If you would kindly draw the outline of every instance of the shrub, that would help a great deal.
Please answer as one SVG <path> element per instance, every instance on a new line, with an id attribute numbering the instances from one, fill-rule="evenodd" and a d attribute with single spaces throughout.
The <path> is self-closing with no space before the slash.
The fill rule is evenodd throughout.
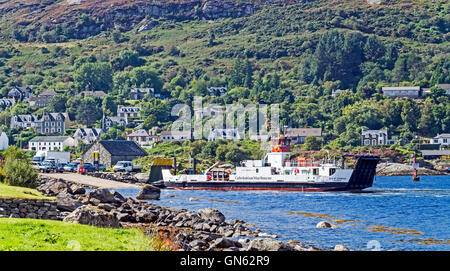
<path id="1" fill-rule="evenodd" d="M 4 176 L 4 182 L 9 185 L 33 188 L 37 187 L 39 184 L 39 180 L 37 172 L 32 168 L 31 163 L 27 160 L 22 159 L 18 160 L 7 159 L 3 166 Z"/>
<path id="2" fill-rule="evenodd" d="M 5 161 L 0 172 L 3 177 L 0 180 L 8 185 L 25 187 L 34 188 L 39 185 L 39 180 L 37 172 L 33 168 L 27 155 L 20 149 L 15 146 L 11 146 L 1 154 L 5 159 Z"/>

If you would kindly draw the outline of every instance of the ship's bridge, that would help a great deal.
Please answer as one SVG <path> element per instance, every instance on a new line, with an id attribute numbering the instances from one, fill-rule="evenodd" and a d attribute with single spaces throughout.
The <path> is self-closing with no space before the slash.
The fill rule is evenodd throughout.
<path id="1" fill-rule="evenodd" d="M 281 136 L 277 138 L 273 138 L 271 141 L 272 148 L 270 153 L 267 154 L 266 158 L 268 163 L 273 167 L 280 168 L 284 166 L 284 161 L 290 159 L 290 146 L 291 140 L 288 138 L 281 135 Z"/>

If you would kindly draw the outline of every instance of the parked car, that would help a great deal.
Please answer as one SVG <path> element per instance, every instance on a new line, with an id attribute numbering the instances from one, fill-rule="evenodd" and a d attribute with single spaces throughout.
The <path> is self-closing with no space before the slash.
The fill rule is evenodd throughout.
<path id="1" fill-rule="evenodd" d="M 83 173 L 94 172 L 96 171 L 96 167 L 93 164 L 89 163 L 83 163 L 78 166 L 78 172 Z M 80 172 L 80 168 L 84 168 L 81 170 Z"/>
<path id="2" fill-rule="evenodd" d="M 55 163 L 54 167 L 54 171 L 56 172 L 60 172 L 60 173 L 64 172 L 64 168 L 65 164 L 59 163 Z"/>
<path id="3" fill-rule="evenodd" d="M 120 161 L 113 167 L 113 171 L 116 172 L 129 172 L 138 171 L 142 169 L 142 166 L 139 166 L 133 165 L 131 161 Z"/>
<path id="4" fill-rule="evenodd" d="M 40 171 L 44 173 L 48 173 L 54 170 L 54 166 L 50 163 L 45 161 L 41 163 L 38 168 L 39 170 Z"/>
<path id="5" fill-rule="evenodd" d="M 74 162 L 72 162 L 67 164 L 63 167 L 64 171 L 71 172 L 77 172 L 78 166 L 81 163 Z"/>
<path id="6" fill-rule="evenodd" d="M 99 164 L 99 166 L 98 170 L 101 171 L 105 171 L 106 170 L 106 166 L 103 164 Z"/>

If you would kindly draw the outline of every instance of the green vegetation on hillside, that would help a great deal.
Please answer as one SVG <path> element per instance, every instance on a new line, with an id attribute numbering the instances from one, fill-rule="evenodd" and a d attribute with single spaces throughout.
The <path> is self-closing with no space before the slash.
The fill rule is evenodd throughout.
<path id="1" fill-rule="evenodd" d="M 280 121 L 291 127 L 321 127 L 325 135 L 323 148 L 347 150 L 360 145 L 360 130 L 388 128 L 390 133 L 411 142 L 417 136 L 431 137 L 450 130 L 450 100 L 435 84 L 450 83 L 450 54 L 448 50 L 450 39 L 450 6 L 445 0 L 412 2 L 394 1 L 389 5 L 368 5 L 364 1 L 354 0 L 341 3 L 328 0 L 318 0 L 281 7 L 269 6 L 246 18 L 225 18 L 209 21 L 159 18 L 151 30 L 138 31 L 138 27 L 128 32 L 104 31 L 95 36 L 77 40 L 67 36 L 63 43 L 50 43 L 49 39 L 41 43 L 23 43 L 14 38 L 0 42 L 0 90 L 4 96 L 13 85 L 32 86 L 38 92 L 53 88 L 59 93 L 46 109 L 32 109 L 22 102 L 0 113 L 0 126 L 10 134 L 11 142 L 15 142 L 14 133 L 27 138 L 25 132 L 9 130 L 9 114 L 41 114 L 43 110 L 68 112 L 75 125 L 100 126 L 102 114 L 114 115 L 118 105 L 140 105 L 145 130 L 157 126 L 162 129 L 169 129 L 175 118 L 170 115 L 173 105 L 180 103 L 191 105 L 194 96 L 204 96 L 203 104 L 214 103 L 220 104 L 241 103 L 280 104 Z M 432 89 L 426 99 L 394 99 L 383 97 L 380 89 L 384 86 L 419 86 Z M 129 101 L 131 87 L 150 87 L 165 99 L 149 97 L 136 101 Z M 120 127 L 103 136 L 104 140 L 125 138 L 125 130 L 136 128 L 131 122 L 127 127 Z M 75 96 L 83 90 L 102 90 L 108 94 L 105 99 Z M 225 96 L 210 96 L 206 87 L 219 87 L 229 87 Z M 85 16 L 78 23 L 90 24 Z M 338 90 L 345 90 L 336 97 L 331 94 Z M 61 28 L 60 35 L 67 32 Z"/>

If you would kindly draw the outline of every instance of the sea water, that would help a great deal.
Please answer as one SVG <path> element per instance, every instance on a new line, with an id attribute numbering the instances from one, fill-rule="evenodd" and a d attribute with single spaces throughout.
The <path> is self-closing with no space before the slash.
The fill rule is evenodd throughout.
<path id="1" fill-rule="evenodd" d="M 450 176 L 421 176 L 420 181 L 414 183 L 409 175 L 404 177 L 376 177 L 373 187 L 366 189 L 361 193 L 343 192 L 288 192 L 266 191 L 262 192 L 248 191 L 167 190 L 162 190 L 160 200 L 153 203 L 163 206 L 193 210 L 210 207 L 219 209 L 228 220 L 239 219 L 251 224 L 265 232 L 278 235 L 282 241 L 296 240 L 325 249 L 331 249 L 337 244 L 342 244 L 353 250 L 450 250 Z M 320 229 L 315 226 L 321 221 L 327 221 L 340 227 L 335 229 Z M 138 189 L 117 189 L 125 196 L 137 195 Z"/>

